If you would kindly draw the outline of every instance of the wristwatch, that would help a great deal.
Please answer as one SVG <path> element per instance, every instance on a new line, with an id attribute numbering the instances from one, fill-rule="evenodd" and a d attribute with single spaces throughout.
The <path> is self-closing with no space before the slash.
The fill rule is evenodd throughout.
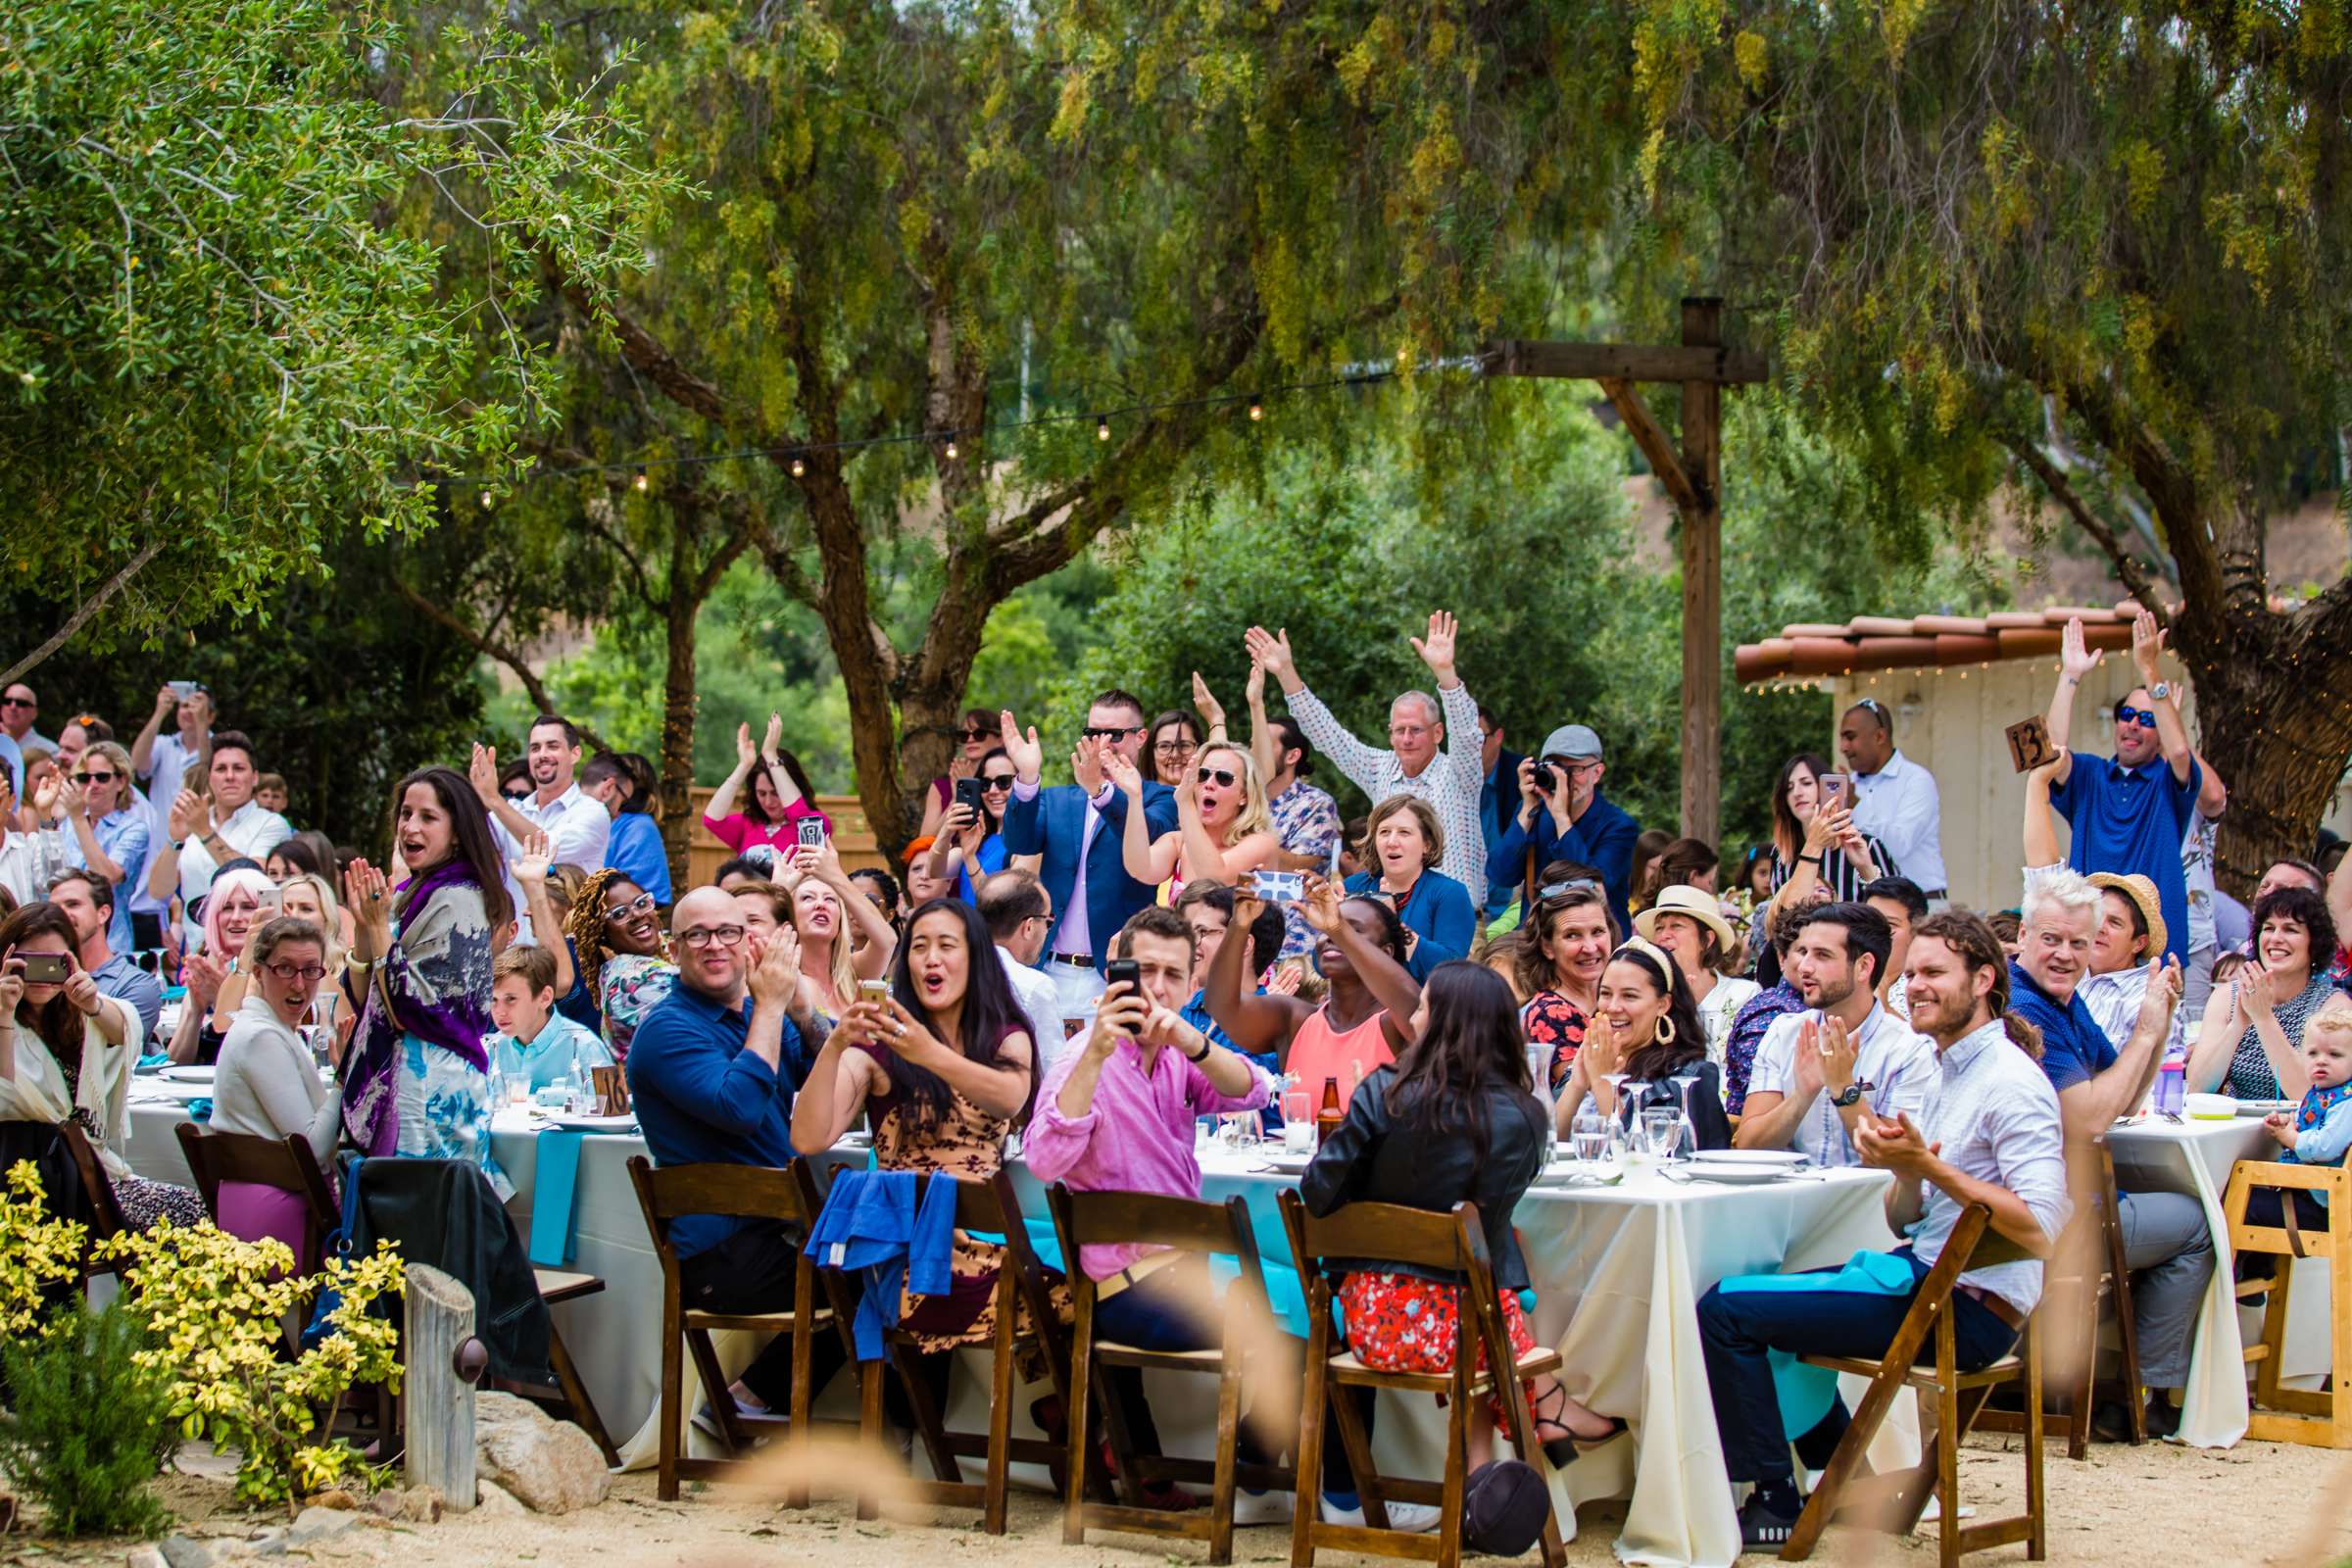
<path id="1" fill-rule="evenodd" d="M 2152 700 L 2162 702 L 2170 699 L 2173 695 L 2173 689 L 2168 681 L 2159 680 L 2149 689 Z"/>
<path id="2" fill-rule="evenodd" d="M 1205 1032 L 1201 1032 L 1200 1037 L 1202 1041 L 1202 1051 L 1197 1055 L 1186 1053 L 1187 1059 L 1196 1064 L 1202 1063 L 1213 1048 L 1213 1042 L 1206 1036 Z"/>
<path id="3" fill-rule="evenodd" d="M 1850 1107 L 1860 1102 L 1863 1092 L 1859 1082 L 1855 1082 L 1832 1098 L 1832 1103 L 1838 1108 Z"/>

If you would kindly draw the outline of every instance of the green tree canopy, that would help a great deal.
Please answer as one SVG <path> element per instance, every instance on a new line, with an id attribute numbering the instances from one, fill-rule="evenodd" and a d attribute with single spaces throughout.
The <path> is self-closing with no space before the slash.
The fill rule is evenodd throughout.
<path id="1" fill-rule="evenodd" d="M 4 550 L 10 582 L 78 610 L 22 670 L 85 623 L 99 645 L 136 639 L 266 599 L 291 576 L 314 569 L 336 530 L 410 531 L 427 523 L 436 499 L 418 469 L 464 469 L 507 454 L 520 425 L 545 414 L 555 368 L 542 349 L 502 328 L 527 304 L 545 255 L 592 301 L 642 256 L 642 210 L 676 182 L 643 168 L 635 136 L 502 25 L 438 32 L 428 41 L 444 64 L 442 95 L 415 114 L 389 111 L 376 100 L 398 30 L 378 14 L 309 0 L 24 0 L 0 17 L 0 461 L 14 512 Z M 388 218 L 411 188 L 426 191 L 438 223 L 486 236 L 470 275 L 444 290 L 434 233 L 397 231 Z"/>

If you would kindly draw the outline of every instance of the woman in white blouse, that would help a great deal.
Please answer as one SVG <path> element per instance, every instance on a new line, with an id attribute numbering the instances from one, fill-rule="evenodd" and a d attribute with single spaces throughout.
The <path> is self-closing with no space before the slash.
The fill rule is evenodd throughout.
<path id="1" fill-rule="evenodd" d="M 254 937 L 252 986 L 233 1018 L 221 1048 L 215 1080 L 211 1131 L 279 1140 L 292 1136 L 305 1140 L 322 1166 L 327 1165 L 338 1132 L 340 1101 L 321 1075 L 300 1027 L 326 974 L 327 943 L 318 925 L 302 917 L 283 916 L 268 921 Z M 247 1183 L 223 1182 L 217 1201 L 221 1228 L 250 1241 L 272 1235 L 296 1250 L 298 1264 L 307 1271 L 316 1261 L 300 1256 L 308 1240 L 308 1212 L 300 1196 Z"/>

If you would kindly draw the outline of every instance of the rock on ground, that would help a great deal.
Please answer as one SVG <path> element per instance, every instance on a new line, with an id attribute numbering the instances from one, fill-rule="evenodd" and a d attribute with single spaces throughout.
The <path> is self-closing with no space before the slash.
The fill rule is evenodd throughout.
<path id="1" fill-rule="evenodd" d="M 555 1515 L 603 1502 L 611 1488 L 611 1476 L 593 1440 L 576 1424 L 557 1421 L 534 1403 L 514 1396 L 491 1392 L 476 1395 L 475 1433 L 479 1473 L 534 1511 Z"/>

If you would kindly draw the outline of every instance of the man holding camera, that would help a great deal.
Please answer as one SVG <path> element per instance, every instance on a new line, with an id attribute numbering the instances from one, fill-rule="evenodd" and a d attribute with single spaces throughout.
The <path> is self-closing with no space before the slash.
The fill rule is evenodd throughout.
<path id="1" fill-rule="evenodd" d="M 1547 735 L 1539 760 L 1522 760 L 1519 775 L 1521 807 L 1501 839 L 1490 848 L 1484 871 L 1495 883 L 1516 884 L 1525 876 L 1531 848 L 1537 867 L 1561 859 L 1594 867 L 1600 872 L 1609 907 L 1621 932 L 1631 929 L 1628 908 L 1633 855 L 1641 824 L 1600 794 L 1605 764 L 1600 737 L 1589 726 L 1568 723 Z"/>

